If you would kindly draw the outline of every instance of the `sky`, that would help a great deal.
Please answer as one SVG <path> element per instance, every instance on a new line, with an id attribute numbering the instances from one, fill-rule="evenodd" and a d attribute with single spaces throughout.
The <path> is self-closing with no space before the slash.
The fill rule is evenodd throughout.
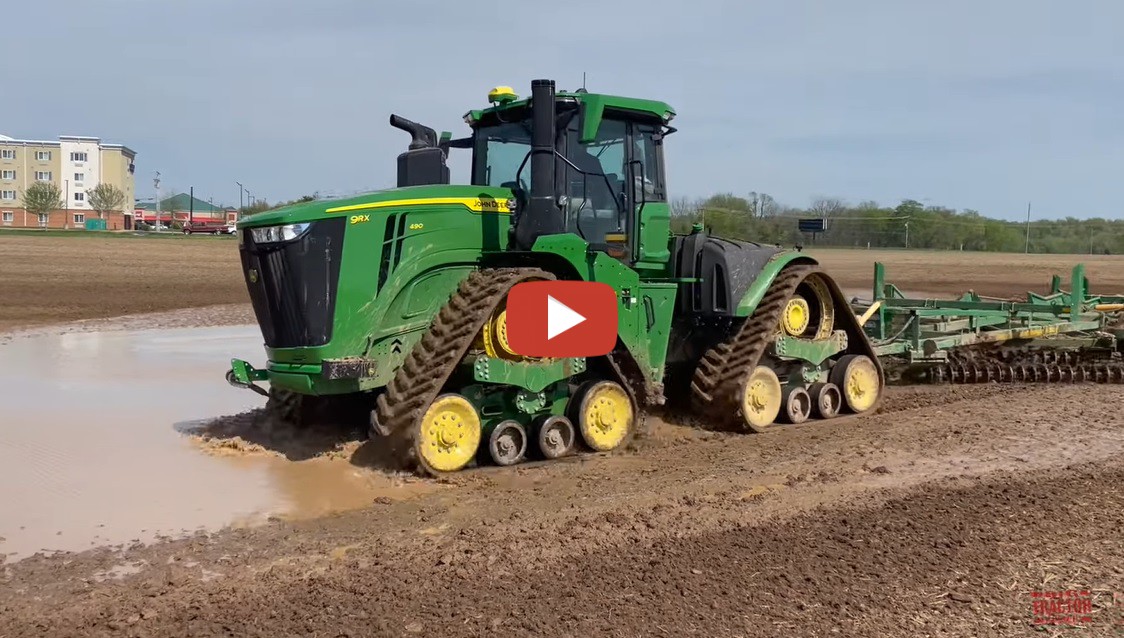
<path id="1" fill-rule="evenodd" d="M 387 123 L 391 112 L 461 137 L 465 111 L 485 106 L 488 89 L 503 84 L 526 96 L 533 78 L 553 78 L 561 91 L 581 87 L 583 71 L 589 91 L 665 100 L 678 111 L 665 149 L 671 197 L 702 197 L 715 192 L 766 192 L 785 205 L 806 206 L 819 196 L 894 205 L 906 198 L 1007 219 L 1024 219 L 1030 201 L 1034 218 L 1087 217 L 1124 218 L 1124 41 L 1124 4 L 1110 0 L 951 0 L 935 4 L 886 0 L 817 1 L 623 0 L 518 1 L 384 0 L 38 0 L 10 6 L 3 34 L 8 62 L 0 67 L 0 135 L 50 140 L 60 135 L 92 135 L 136 150 L 138 198 L 152 197 L 154 170 L 161 173 L 161 192 L 195 190 L 196 197 L 237 205 L 240 181 L 255 196 L 273 202 L 311 194 L 343 194 L 394 186 L 397 157 L 410 138 Z M 453 181 L 467 181 L 467 150 L 452 158 Z"/>

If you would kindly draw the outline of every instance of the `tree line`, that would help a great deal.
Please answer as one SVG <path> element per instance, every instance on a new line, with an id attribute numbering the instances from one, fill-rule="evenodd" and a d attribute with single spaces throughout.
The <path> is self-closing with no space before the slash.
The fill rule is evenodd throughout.
<path id="1" fill-rule="evenodd" d="M 971 209 L 961 211 L 941 206 L 930 206 L 908 199 L 891 208 L 869 201 L 851 205 L 837 198 L 818 198 L 807 208 L 785 207 L 767 194 L 751 193 L 747 198 L 726 192 L 699 199 L 679 198 L 671 202 L 672 227 L 675 232 L 689 232 L 694 224 L 701 223 L 715 235 L 764 243 L 788 245 L 796 244 L 864 248 L 910 248 L 917 249 L 1078 254 L 1124 254 L 1124 219 L 1113 220 L 1101 218 L 1081 219 L 1031 220 L 1028 231 L 1026 222 L 1007 221 L 988 218 Z M 816 234 L 799 232 L 798 219 L 823 218 L 827 230 Z"/>

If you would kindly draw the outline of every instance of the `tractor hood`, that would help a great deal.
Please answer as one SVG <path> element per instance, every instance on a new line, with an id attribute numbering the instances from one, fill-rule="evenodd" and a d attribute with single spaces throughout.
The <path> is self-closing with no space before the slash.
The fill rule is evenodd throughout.
<path id="1" fill-rule="evenodd" d="M 318 200 L 293 204 L 246 217 L 237 222 L 238 229 L 312 221 L 328 217 L 378 213 L 382 209 L 402 206 L 461 205 L 474 212 L 489 212 L 510 213 L 514 207 L 513 196 L 509 189 L 494 187 L 466 185 L 427 185 L 386 189 L 344 199 Z"/>

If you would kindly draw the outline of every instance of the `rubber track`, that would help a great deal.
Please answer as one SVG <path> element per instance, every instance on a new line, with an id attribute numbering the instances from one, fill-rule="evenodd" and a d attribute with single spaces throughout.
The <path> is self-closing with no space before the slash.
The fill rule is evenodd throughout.
<path id="1" fill-rule="evenodd" d="M 808 264 L 795 264 L 785 268 L 776 276 L 755 310 L 732 338 L 707 351 L 698 364 L 691 383 L 692 400 L 704 415 L 721 423 L 727 423 L 734 420 L 740 409 L 741 388 L 750 372 L 754 368 L 770 341 L 787 301 L 795 292 L 798 286 L 808 275 L 820 271 L 819 266 Z"/>
<path id="2" fill-rule="evenodd" d="M 409 353 L 384 392 L 377 399 L 372 428 L 376 433 L 385 435 L 396 457 L 409 466 L 418 462 L 413 453 L 413 429 L 436 398 L 458 364 L 463 358 L 492 312 L 515 284 L 528 279 L 556 279 L 552 273 L 534 268 L 495 268 L 474 271 L 462 281 L 457 290 L 434 318 L 428 331 Z"/>

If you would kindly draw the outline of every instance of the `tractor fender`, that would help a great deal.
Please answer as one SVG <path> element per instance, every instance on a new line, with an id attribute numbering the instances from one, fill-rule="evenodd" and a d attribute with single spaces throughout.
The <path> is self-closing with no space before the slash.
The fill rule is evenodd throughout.
<path id="1" fill-rule="evenodd" d="M 817 265 L 818 261 L 804 253 L 796 251 L 783 251 L 777 253 L 765 264 L 738 303 L 735 309 L 735 316 L 742 317 L 748 317 L 754 312 L 763 297 L 780 271 L 788 265 L 797 263 Z"/>

